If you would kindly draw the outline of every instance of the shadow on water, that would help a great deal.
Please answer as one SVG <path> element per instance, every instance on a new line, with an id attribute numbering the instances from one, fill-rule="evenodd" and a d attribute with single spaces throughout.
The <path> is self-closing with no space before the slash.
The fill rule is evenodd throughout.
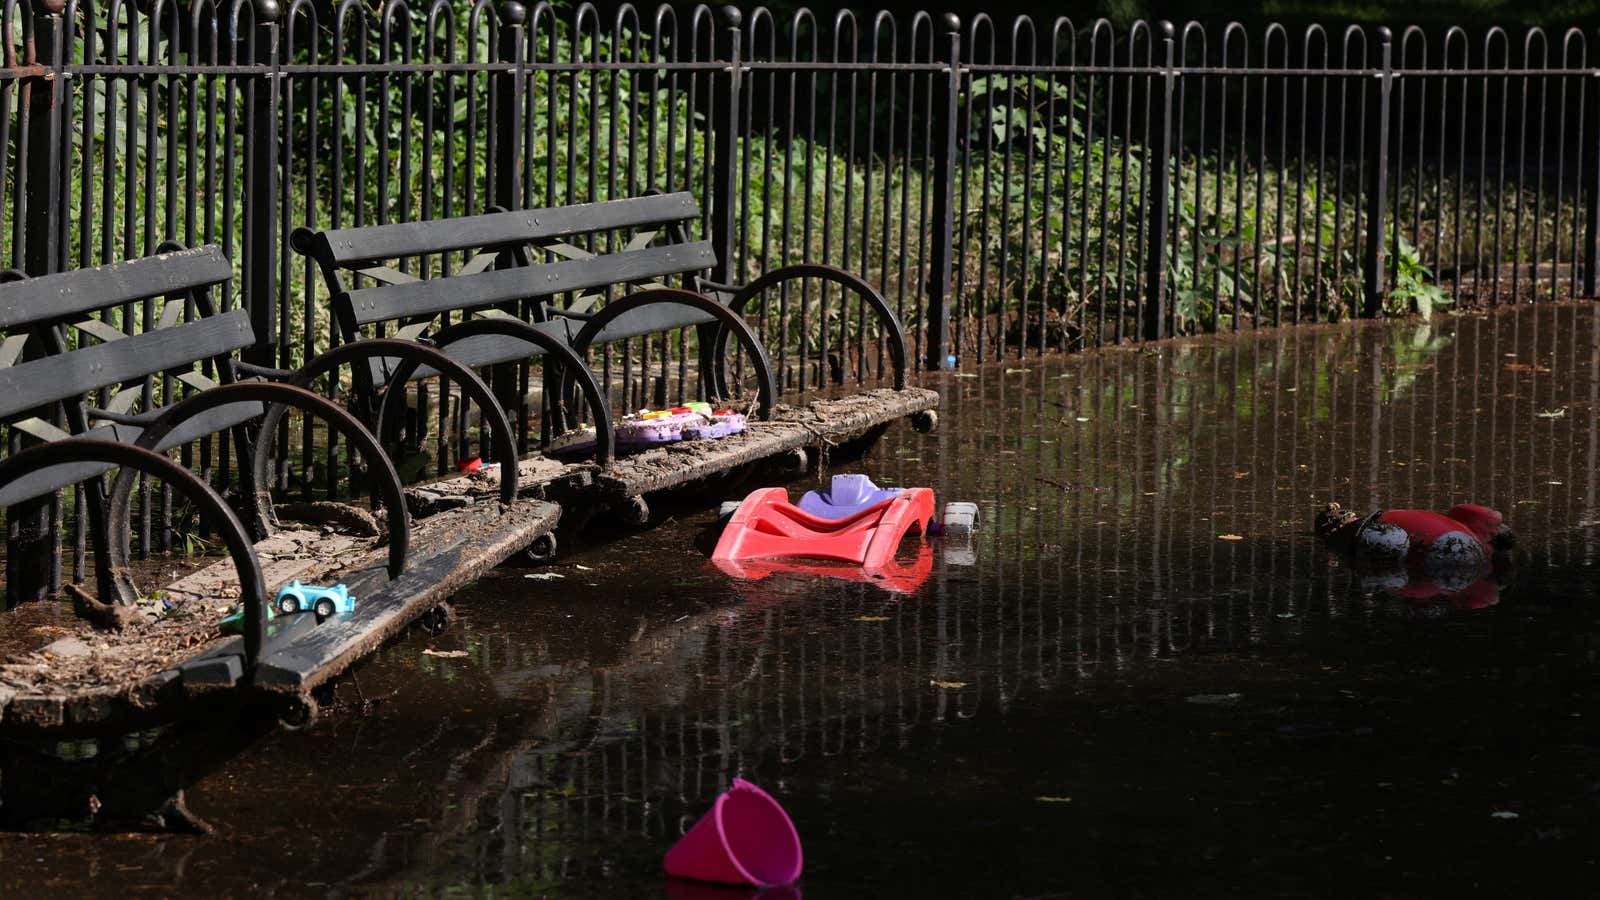
<path id="1" fill-rule="evenodd" d="M 1600 770 L 1593 685 L 1596 677 L 1600 330 L 1593 308 L 1543 307 L 1481 317 L 1300 331 L 1014 363 L 944 380 L 944 429 L 927 437 L 899 428 L 855 470 L 981 504 L 985 525 L 970 546 L 932 544 L 926 579 L 902 592 L 826 575 L 785 574 L 734 582 L 705 563 L 710 496 L 647 531 L 576 551 L 545 573 L 500 569 L 459 599 L 460 626 L 431 641 L 418 634 L 391 647 L 339 689 L 373 711 L 338 715 L 309 732 L 272 734 L 189 789 L 190 808 L 223 827 L 219 837 L 70 836 L 0 838 L 1 889 L 117 884 L 119 891 L 409 892 L 454 887 L 557 896 L 690 896 L 659 877 L 659 856 L 736 774 L 764 786 L 789 807 L 807 847 L 806 896 L 967 896 L 1141 894 L 1427 895 L 1452 887 L 1545 895 L 1579 894 L 1595 869 Z M 1310 516 L 1328 498 L 1364 508 L 1486 503 L 1506 511 L 1520 538 L 1515 569 L 1493 584 L 1424 584 L 1347 567 L 1315 544 Z"/>

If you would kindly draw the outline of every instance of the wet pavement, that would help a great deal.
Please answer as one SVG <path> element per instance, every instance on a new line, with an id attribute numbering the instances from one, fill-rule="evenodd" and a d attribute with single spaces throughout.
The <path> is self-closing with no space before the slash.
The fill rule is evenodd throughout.
<path id="1" fill-rule="evenodd" d="M 0 837 L 0 892 L 319 895 L 490 892 L 519 896 L 698 897 L 659 875 L 660 855 L 735 775 L 764 786 L 790 809 L 806 847 L 805 897 L 1274 896 L 1592 895 L 1600 830 L 1600 709 L 1594 704 L 1600 631 L 1600 477 L 1600 325 L 1593 307 L 1551 306 L 1421 323 L 1328 327 L 989 365 L 966 377 L 944 376 L 943 427 L 927 437 L 898 426 L 867 459 L 831 467 L 980 503 L 985 525 L 973 541 L 906 546 L 898 589 L 816 574 L 734 582 L 706 564 L 715 505 L 703 493 L 648 530 L 574 548 L 547 570 L 501 569 L 459 599 L 460 623 L 437 638 L 413 632 L 340 684 L 338 709 L 313 729 L 244 739 L 230 722 L 202 726 L 187 745 L 216 747 L 215 759 L 178 761 L 170 751 L 135 757 L 156 779 L 181 768 L 191 810 L 219 827 L 214 837 L 61 834 Z M 1342 564 L 1314 542 L 1310 517 L 1329 498 L 1360 509 L 1481 502 L 1504 510 L 1520 538 L 1513 569 L 1487 585 L 1420 585 Z"/>

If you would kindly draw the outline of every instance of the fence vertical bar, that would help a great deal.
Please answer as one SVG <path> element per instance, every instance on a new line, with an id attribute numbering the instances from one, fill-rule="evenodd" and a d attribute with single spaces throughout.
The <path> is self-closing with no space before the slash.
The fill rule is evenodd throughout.
<path id="1" fill-rule="evenodd" d="M 64 101 L 62 0 L 35 0 L 30 9 L 33 21 L 26 61 L 49 70 L 47 74 L 29 77 L 25 83 L 23 165 L 25 184 L 17 186 L 22 208 L 18 217 L 23 227 L 23 269 L 30 275 L 43 275 L 59 270 L 63 245 L 61 205 L 64 179 L 70 169 L 63 164 L 62 106 Z M 8 539 L 6 569 L 6 606 L 10 607 L 25 602 L 44 599 L 50 592 L 54 556 L 58 549 L 50 520 L 51 497 L 45 496 L 16 505 L 8 511 Z M 35 357 L 42 352 L 35 341 L 28 342 L 27 357 Z M 52 422 L 53 411 L 45 407 L 32 413 Z M 13 429 L 13 450 L 22 436 Z"/>
<path id="2" fill-rule="evenodd" d="M 1589 103 L 1595 108 L 1588 114 L 1590 134 L 1581 137 L 1596 151 L 1589 156 L 1589 190 L 1583 199 L 1584 215 L 1586 226 L 1583 271 L 1583 297 L 1590 298 L 1600 297 L 1600 91 L 1590 91 Z"/>
<path id="3" fill-rule="evenodd" d="M 742 103 L 742 12 L 735 6 L 724 6 L 722 15 L 728 37 L 727 70 L 727 94 L 715 104 L 708 119 L 712 124 L 713 175 L 710 186 L 711 237 L 717 258 L 712 279 L 722 283 L 735 282 L 737 219 L 737 174 Z"/>
<path id="4" fill-rule="evenodd" d="M 525 25 L 528 15 L 527 7 L 516 0 L 507 0 L 499 5 L 498 61 L 510 64 L 511 68 L 497 72 L 498 90 L 494 93 L 496 129 L 489 195 L 493 203 L 506 210 L 521 210 L 525 206 L 522 179 L 522 158 L 519 149 L 525 139 L 524 110 L 528 99 L 525 94 Z M 528 412 L 525 408 L 518 363 L 499 363 L 490 368 L 490 385 L 503 410 L 516 419 L 519 438 L 527 434 Z M 543 395 L 546 408 L 556 399 L 558 380 L 552 366 L 544 366 Z M 547 412 L 541 424 L 541 433 L 549 432 L 552 421 Z M 526 313 L 512 305 L 503 308 L 516 316 Z M 568 426 L 562 421 L 557 423 L 563 429 Z M 502 460 L 507 466 L 516 463 Z"/>
<path id="5" fill-rule="evenodd" d="M 250 79 L 247 116 L 249 132 L 245 147 L 246 187 L 242 200 L 245 232 L 243 244 L 243 302 L 249 313 L 256 343 L 243 353 L 248 362 L 270 367 L 281 363 L 276 357 L 278 332 L 277 285 L 278 228 L 279 126 L 279 18 L 282 10 L 277 0 L 255 0 L 252 6 L 254 19 L 250 63 L 261 71 Z"/>
<path id="6" fill-rule="evenodd" d="M 945 367 L 954 356 L 946 350 L 952 301 L 954 250 L 954 211 L 957 203 L 954 159 L 958 151 L 958 125 L 961 75 L 960 18 L 948 12 L 942 19 L 948 42 L 948 72 L 937 114 L 941 117 L 940 139 L 933 145 L 933 200 L 932 213 L 933 235 L 927 291 L 925 367 L 931 371 Z"/>
<path id="7" fill-rule="evenodd" d="M 1368 203 L 1363 266 L 1364 288 L 1363 316 L 1374 317 L 1381 314 L 1387 282 L 1387 241 L 1385 216 L 1387 208 L 1390 103 L 1393 84 L 1392 53 L 1392 30 L 1381 26 L 1377 31 L 1380 42 L 1380 70 L 1375 76 L 1377 80 L 1377 101 L 1373 106 L 1373 149 L 1369 164 L 1372 185 L 1368 198 Z"/>
<path id="8" fill-rule="evenodd" d="M 1152 341 L 1164 337 L 1168 243 L 1169 239 L 1171 162 L 1173 151 L 1173 104 L 1177 80 L 1174 52 L 1175 29 L 1171 21 L 1162 21 L 1157 28 L 1162 42 L 1161 56 L 1160 95 L 1151 107 L 1151 125 L 1152 139 L 1148 164 L 1154 170 L 1150 176 L 1151 191 L 1147 227 L 1148 241 L 1146 253 L 1146 293 L 1143 312 L 1143 337 Z"/>

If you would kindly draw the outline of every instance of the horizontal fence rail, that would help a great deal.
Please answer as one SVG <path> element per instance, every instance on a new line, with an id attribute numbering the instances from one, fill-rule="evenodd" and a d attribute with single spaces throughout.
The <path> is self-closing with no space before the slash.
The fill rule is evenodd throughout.
<path id="1" fill-rule="evenodd" d="M 238 271 L 218 302 L 248 308 L 259 340 L 250 361 L 294 366 L 339 341 L 319 274 L 289 247 L 290 233 L 689 190 L 701 201 L 694 236 L 716 246 L 715 281 L 742 283 L 789 262 L 827 262 L 862 274 L 890 300 L 927 368 L 1167 336 L 1426 311 L 1442 306 L 1594 297 L 1600 262 L 1600 114 L 1589 82 L 1600 74 L 1582 31 L 1347 28 L 1051 21 L 946 15 L 615 6 L 445 0 L 418 2 L 8 0 L 0 10 L 5 37 L 0 77 L 0 267 L 35 275 L 151 253 L 164 241 L 220 244 Z M 876 381 L 888 365 L 882 337 L 866 309 L 825 283 L 786 283 L 748 308 L 786 391 Z M 693 330 L 595 350 L 594 365 L 619 408 L 653 405 L 692 390 Z M 279 490 L 331 490 L 345 457 L 335 440 L 308 425 L 279 436 L 299 457 L 279 461 Z M 444 385 L 427 387 L 441 470 L 471 425 Z M 174 547 L 170 497 L 144 494 L 138 547 L 146 552 Z M 82 517 L 82 500 L 72 496 L 10 515 L 46 534 Z M 227 480 L 227 436 L 184 450 L 190 465 Z M 400 261 L 404 271 L 426 278 L 452 272 L 464 255 Z M 506 377 L 537 405 L 539 380 L 526 367 Z M 118 324 L 131 330 L 151 309 L 126 309 Z M 153 399 L 174 387 L 159 377 L 148 388 Z M 84 564 L 80 527 L 74 569 Z"/>

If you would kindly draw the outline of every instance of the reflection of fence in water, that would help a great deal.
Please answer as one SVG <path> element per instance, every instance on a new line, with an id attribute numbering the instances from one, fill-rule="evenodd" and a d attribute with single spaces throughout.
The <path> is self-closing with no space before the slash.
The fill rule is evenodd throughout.
<path id="1" fill-rule="evenodd" d="M 977 411 L 1006 410 L 982 434 L 961 426 L 887 445 L 871 471 L 901 485 L 932 476 L 942 496 L 983 500 L 986 526 L 975 538 L 975 568 L 940 564 L 927 590 L 899 602 L 865 585 L 835 581 L 823 589 L 764 582 L 739 585 L 744 602 L 650 631 L 629 660 L 599 668 L 568 665 L 543 649 L 496 637 L 481 659 L 503 694 L 545 700 L 535 737 L 507 747 L 504 760 L 462 800 L 485 878 L 560 879 L 595 873 L 609 864 L 616 841 L 645 840 L 662 847 L 735 775 L 775 781 L 787 767 L 828 758 L 890 754 L 933 739 L 929 734 L 1038 708 L 1052 696 L 1115 682 L 1154 682 L 1191 654 L 1273 643 L 1292 646 L 1324 631 L 1397 614 L 1396 602 L 1354 590 L 1310 536 L 1308 524 L 1318 498 L 1336 495 L 1353 503 L 1435 507 L 1474 496 L 1505 507 L 1527 540 L 1523 562 L 1534 567 L 1589 566 L 1596 556 L 1592 530 L 1571 527 L 1595 517 L 1597 432 L 1591 406 L 1600 387 L 1600 328 L 1589 310 L 1555 306 L 1510 316 L 1436 322 L 1432 330 L 1309 331 L 1271 339 L 1165 348 L 1160 357 L 1123 351 L 1012 374 L 990 371 L 948 383 L 946 421 L 968 423 Z M 1505 368 L 1530 358 L 1550 373 Z M 1562 418 L 1537 417 L 1566 405 Z"/>

